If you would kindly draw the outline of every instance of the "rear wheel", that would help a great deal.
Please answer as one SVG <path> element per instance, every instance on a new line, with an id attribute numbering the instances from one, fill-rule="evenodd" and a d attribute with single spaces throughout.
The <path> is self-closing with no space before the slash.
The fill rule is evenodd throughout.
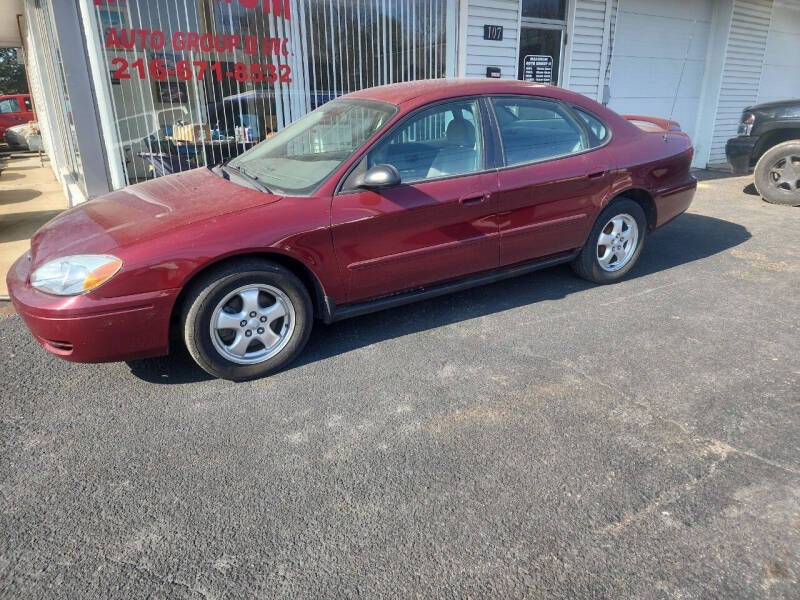
<path id="1" fill-rule="evenodd" d="M 800 206 L 800 139 L 781 143 L 768 150 L 759 160 L 755 168 L 754 181 L 757 190 L 764 200 L 771 203 L 794 206 Z"/>
<path id="2" fill-rule="evenodd" d="M 639 257 L 646 237 L 647 225 L 646 217 L 640 205 L 632 200 L 625 198 L 620 198 L 615 200 L 600 213 L 585 245 L 579 254 L 572 262 L 572 268 L 579 276 L 592 282 L 604 284 L 616 281 L 625 276 L 633 267 Z"/>
<path id="3" fill-rule="evenodd" d="M 188 350 L 200 367 L 216 377 L 232 380 L 245 380 L 268 375 L 283 367 L 296 357 L 307 342 L 313 319 L 311 300 L 305 287 L 295 275 L 279 265 L 265 261 L 247 260 L 226 265 L 209 273 L 193 286 L 183 313 L 183 335 Z"/>

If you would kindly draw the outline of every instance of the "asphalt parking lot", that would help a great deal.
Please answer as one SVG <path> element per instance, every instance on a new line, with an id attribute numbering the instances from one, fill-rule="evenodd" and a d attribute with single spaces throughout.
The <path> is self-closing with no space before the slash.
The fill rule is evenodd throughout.
<path id="1" fill-rule="evenodd" d="M 596 287 L 575 278 L 565 266 L 463 293 L 316 329 L 301 362 L 274 377 L 244 384 L 210 380 L 183 355 L 126 364 L 76 365 L 60 361 L 39 348 L 7 305 L 0 305 L 0 596 L 7 598 L 477 597 L 588 598 L 799 598 L 800 582 L 800 209 L 768 205 L 744 190 L 749 178 L 703 180 L 691 211 L 652 236 L 632 277 L 614 286 Z"/>

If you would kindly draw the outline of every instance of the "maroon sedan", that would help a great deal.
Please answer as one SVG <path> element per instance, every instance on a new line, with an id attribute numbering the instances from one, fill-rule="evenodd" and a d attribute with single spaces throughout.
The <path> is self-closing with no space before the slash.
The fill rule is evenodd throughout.
<path id="1" fill-rule="evenodd" d="M 12 266 L 7 282 L 16 309 L 43 347 L 68 360 L 87 362 L 122 360 L 168 353 L 171 332 L 177 332 L 200 367 L 217 377 L 238 380 L 266 375 L 294 360 L 307 341 L 314 319 L 331 322 L 570 261 L 577 275 L 600 284 L 623 278 L 636 263 L 648 233 L 688 209 L 697 184 L 689 172 L 693 151 L 690 140 L 672 120 L 620 116 L 583 96 L 559 88 L 511 81 L 441 80 L 398 84 L 356 92 L 330 102 L 230 162 L 141 183 L 90 201 L 55 218 L 34 236 L 30 250 Z"/>

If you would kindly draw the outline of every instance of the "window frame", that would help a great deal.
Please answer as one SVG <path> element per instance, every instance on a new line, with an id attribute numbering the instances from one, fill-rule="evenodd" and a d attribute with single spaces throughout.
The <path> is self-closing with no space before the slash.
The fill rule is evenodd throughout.
<path id="1" fill-rule="evenodd" d="M 604 120 L 598 118 L 606 127 L 610 134 L 602 144 L 593 147 L 590 142 L 588 147 L 582 150 L 524 162 L 510 165 L 507 162 L 501 131 L 494 105 L 493 99 L 504 99 L 537 100 L 557 104 L 569 115 L 585 135 L 589 143 L 593 138 L 592 134 L 585 122 L 575 112 L 572 104 L 552 97 L 529 94 L 489 94 L 486 98 L 492 117 L 502 158 L 502 163 L 498 170 L 506 170 L 529 166 L 581 155 L 601 149 L 609 144 L 613 136 L 612 130 Z M 595 117 L 594 113 L 576 105 L 575 107 L 585 111 Z"/>
<path id="2" fill-rule="evenodd" d="M 487 112 L 488 108 L 485 95 L 473 94 L 442 99 L 428 103 L 414 109 L 380 134 L 378 138 L 362 148 L 361 153 L 340 178 L 333 195 L 337 196 L 356 193 L 362 193 L 369 190 L 344 188 L 344 186 L 354 170 L 359 166 L 373 148 L 407 125 L 409 121 L 421 113 L 438 106 L 467 101 L 475 101 L 478 107 L 481 130 L 481 150 L 483 157 L 483 165 L 482 169 L 465 173 L 448 175 L 409 182 L 402 181 L 398 187 L 417 185 L 457 178 L 478 175 L 497 170 L 497 153 L 495 145 L 496 132 Z M 487 146 L 487 140 L 491 136 L 491 142 Z"/>

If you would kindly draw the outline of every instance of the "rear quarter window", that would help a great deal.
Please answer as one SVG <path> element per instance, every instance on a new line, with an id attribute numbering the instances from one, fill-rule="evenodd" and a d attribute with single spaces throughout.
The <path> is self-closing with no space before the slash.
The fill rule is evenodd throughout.
<path id="1" fill-rule="evenodd" d="M 610 136 L 610 131 L 607 125 L 598 118 L 582 108 L 573 107 L 574 111 L 585 124 L 589 131 L 591 142 L 591 146 L 594 147 L 601 145 L 607 141 Z"/>

